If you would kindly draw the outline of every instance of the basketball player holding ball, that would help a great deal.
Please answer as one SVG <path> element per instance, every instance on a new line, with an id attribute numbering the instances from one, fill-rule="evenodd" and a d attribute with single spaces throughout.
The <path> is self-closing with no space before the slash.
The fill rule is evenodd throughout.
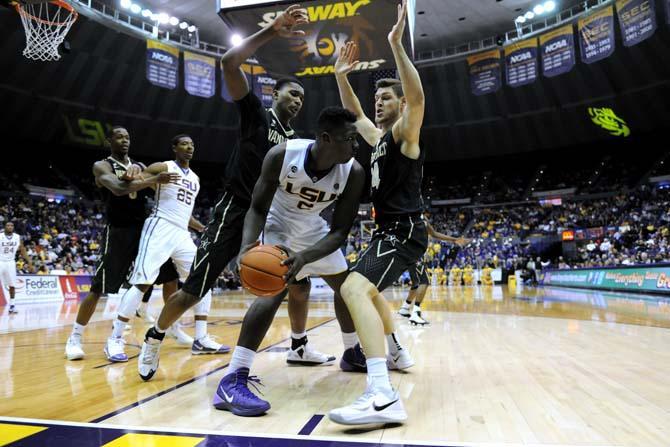
<path id="1" fill-rule="evenodd" d="M 360 198 L 365 182 L 365 172 L 358 162 L 352 158 L 358 147 L 355 115 L 348 110 L 338 107 L 328 107 L 321 112 L 318 119 L 316 141 L 303 139 L 290 140 L 271 149 L 264 160 L 260 177 L 254 188 L 251 206 L 245 217 L 241 252 L 238 259 L 243 259 L 246 252 L 257 244 L 262 230 L 262 244 L 276 245 L 285 249 L 290 256 L 281 263 L 290 267 L 284 278 L 288 284 L 289 293 L 311 275 L 319 275 L 339 296 L 339 290 L 347 275 L 347 263 L 339 247 L 344 243 L 357 214 Z M 255 325 L 258 341 L 253 347 L 239 340 L 226 375 L 222 378 L 214 397 L 214 407 L 242 416 L 254 416 L 262 414 L 270 408 L 270 404 L 248 391 L 242 394 L 237 387 L 239 377 L 248 377 L 255 353 L 270 325 L 270 321 L 263 326 Z M 273 318 L 287 292 L 283 291 L 271 298 L 262 298 L 273 305 Z M 319 214 L 334 201 L 335 206 L 331 228 Z M 245 317 L 241 333 L 252 323 Z M 253 288 L 263 284 L 251 284 Z"/>
<path id="2" fill-rule="evenodd" d="M 246 38 L 239 45 L 228 50 L 222 59 L 225 84 L 238 109 L 240 116 L 240 129 L 239 142 L 227 164 L 225 192 L 215 207 L 200 244 L 189 275 L 182 289 L 173 295 L 162 311 L 155 324 L 147 333 L 142 351 L 145 356 L 139 359 L 139 364 L 150 365 L 148 369 L 152 370 L 158 367 L 160 345 L 164 337 L 164 331 L 186 311 L 197 304 L 211 287 L 225 267 L 240 251 L 244 219 L 250 205 L 252 190 L 260 175 L 263 159 L 271 147 L 297 137 L 289 122 L 300 112 L 304 99 L 304 90 L 300 82 L 292 78 L 279 79 L 274 89 L 272 107 L 266 110 L 257 96 L 251 92 L 241 65 L 263 45 L 277 37 L 294 37 L 305 33 L 294 28 L 309 21 L 305 11 L 293 5 L 277 16 L 269 26 Z M 292 345 L 287 358 L 313 364 L 321 364 L 334 360 L 334 356 L 323 354 L 309 348 L 305 331 L 309 284 L 303 284 L 299 296 L 290 296 L 288 310 L 292 328 Z M 271 325 L 275 313 L 274 303 L 264 298 L 258 298 L 252 304 L 245 316 L 239 344 L 250 347 L 251 353 L 259 346 L 266 331 L 261 328 Z M 357 339 L 352 321 L 343 302 L 335 303 L 343 311 L 337 313 L 345 346 L 345 354 L 354 352 Z M 251 394 L 246 387 L 246 378 L 238 377 L 238 386 Z M 142 377 L 151 377 L 155 371 L 149 372 L 146 367 Z"/>

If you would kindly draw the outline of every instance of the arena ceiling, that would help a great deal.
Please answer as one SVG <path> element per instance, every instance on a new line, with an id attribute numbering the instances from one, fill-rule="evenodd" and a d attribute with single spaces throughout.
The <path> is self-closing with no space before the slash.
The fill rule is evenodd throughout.
<path id="1" fill-rule="evenodd" d="M 417 52 L 438 49 L 474 40 L 490 37 L 514 29 L 513 21 L 521 11 L 525 12 L 541 1 L 539 0 L 417 0 L 417 6 L 415 42 Z M 199 27 L 201 40 L 228 47 L 230 37 L 233 33 L 216 14 L 217 0 L 136 0 L 138 4 L 155 12 L 166 12 Z M 582 0 L 556 0 L 558 11 L 585 2 Z M 120 0 L 102 0 L 106 3 L 118 7 Z"/>

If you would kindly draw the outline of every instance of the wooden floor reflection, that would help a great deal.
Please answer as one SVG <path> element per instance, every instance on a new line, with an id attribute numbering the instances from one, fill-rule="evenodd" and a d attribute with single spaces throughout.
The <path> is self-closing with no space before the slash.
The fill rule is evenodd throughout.
<path id="1" fill-rule="evenodd" d="M 403 426 L 351 431 L 322 418 L 311 434 L 390 442 L 408 441 L 614 445 L 666 445 L 670 436 L 670 330 L 670 300 L 661 297 L 555 288 L 521 288 L 493 287 L 432 287 L 423 308 L 431 327 L 411 327 L 403 317 L 396 316 L 398 334 L 417 362 L 407 373 L 392 373 L 392 381 L 402 395 L 411 419 Z M 126 364 L 109 364 L 101 352 L 119 299 L 111 298 L 102 303 L 85 335 L 86 360 L 67 363 L 62 353 L 76 313 L 76 304 L 19 305 L 19 314 L 10 316 L 2 309 L 0 319 L 0 416 L 9 416 L 85 422 L 91 421 L 147 427 L 164 427 L 294 435 L 315 415 L 321 415 L 356 398 L 365 386 L 365 375 L 342 373 L 336 365 L 314 368 L 288 367 L 285 362 L 289 328 L 285 303 L 264 342 L 253 371 L 263 379 L 265 398 L 273 404 L 269 414 L 259 418 L 242 418 L 212 409 L 211 398 L 231 356 L 191 356 L 188 350 L 167 342 L 162 351 L 160 369 L 155 379 L 146 384 L 138 378 L 135 358 Z M 208 330 L 223 343 L 233 346 L 251 297 L 238 291 L 215 297 Z M 330 294 L 318 294 L 311 299 L 309 340 L 320 350 L 340 356 L 342 345 Z M 129 355 L 137 355 L 146 324 L 136 320 L 127 338 Z M 398 308 L 408 289 L 393 289 L 385 293 L 394 309 Z M 156 295 L 151 310 L 158 313 L 161 300 Z M 183 320 L 191 333 L 192 316 Z"/>

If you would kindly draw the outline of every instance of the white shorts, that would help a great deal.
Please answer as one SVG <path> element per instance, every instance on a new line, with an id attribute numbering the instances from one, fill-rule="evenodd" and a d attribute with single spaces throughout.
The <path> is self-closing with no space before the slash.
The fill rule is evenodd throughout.
<path id="1" fill-rule="evenodd" d="M 16 261 L 0 261 L 0 281 L 3 287 L 9 288 L 10 287 L 16 287 L 17 283 L 17 278 Z"/>
<path id="2" fill-rule="evenodd" d="M 282 245 L 295 252 L 301 251 L 311 247 L 317 242 L 328 234 L 329 228 L 326 221 L 318 216 L 304 216 L 285 218 L 268 213 L 265 227 L 261 239 L 263 244 Z M 296 277 L 297 281 L 309 276 L 328 276 L 341 273 L 349 269 L 346 260 L 341 250 L 337 250 L 323 258 L 304 266 Z"/>
<path id="3" fill-rule="evenodd" d="M 166 220 L 158 217 L 151 217 L 146 219 L 142 232 L 137 256 L 135 260 L 133 272 L 129 281 L 131 285 L 149 285 L 154 283 L 158 276 L 162 265 L 171 258 L 182 281 L 186 279 L 190 270 L 197 249 L 188 230 L 180 228 Z"/>

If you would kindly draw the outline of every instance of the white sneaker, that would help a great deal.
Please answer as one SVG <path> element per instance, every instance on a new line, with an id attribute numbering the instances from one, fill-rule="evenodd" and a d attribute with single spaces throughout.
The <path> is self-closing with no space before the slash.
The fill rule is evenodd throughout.
<path id="1" fill-rule="evenodd" d="M 136 311 L 136 317 L 141 318 L 147 323 L 151 324 L 155 323 L 155 318 L 145 309 L 138 308 Z"/>
<path id="2" fill-rule="evenodd" d="M 334 356 L 322 353 L 311 348 L 309 341 L 295 349 L 288 350 L 287 363 L 308 366 L 312 366 L 321 365 L 333 362 L 337 358 Z"/>
<path id="3" fill-rule="evenodd" d="M 426 320 L 422 318 L 422 315 L 420 310 L 415 309 L 412 313 L 409 319 L 410 324 L 416 326 L 423 326 L 430 325 L 430 323 Z"/>
<path id="4" fill-rule="evenodd" d="M 330 420 L 336 423 L 346 425 L 352 425 L 376 423 L 398 423 L 407 420 L 407 414 L 397 392 L 393 392 L 393 396 L 389 397 L 382 392 L 368 389 L 365 393 L 350 405 L 345 407 L 337 408 L 329 412 L 329 416 Z"/>
<path id="5" fill-rule="evenodd" d="M 76 360 L 83 359 L 85 354 L 82 348 L 81 341 L 81 336 L 77 335 L 70 335 L 67 341 L 65 349 L 65 355 L 68 360 Z"/>
<path id="6" fill-rule="evenodd" d="M 157 370 L 159 365 L 159 350 L 160 352 L 161 341 L 150 337 L 147 337 L 143 343 L 138 359 L 138 372 L 143 381 L 147 381 L 151 379 Z"/>
<path id="7" fill-rule="evenodd" d="M 407 369 L 414 365 L 414 360 L 406 349 L 401 349 L 395 354 L 388 353 L 387 358 L 387 366 L 389 370 L 402 370 Z"/>
<path id="8" fill-rule="evenodd" d="M 109 361 L 114 362 L 127 362 L 128 358 L 124 351 L 125 343 L 122 338 L 116 338 L 110 337 L 107 341 L 104 351 Z"/>
<path id="9" fill-rule="evenodd" d="M 184 346 L 192 346 L 195 340 L 186 333 L 179 327 L 178 323 L 175 323 L 171 326 L 170 326 L 166 332 L 166 336 L 176 340 L 177 344 Z"/>
<path id="10" fill-rule="evenodd" d="M 196 355 L 205 354 L 224 354 L 230 352 L 230 346 L 220 344 L 214 341 L 209 335 L 209 334 L 199 339 L 194 341 L 192 345 L 192 354 Z"/>
<path id="11" fill-rule="evenodd" d="M 406 304 L 408 303 L 403 303 L 401 307 L 398 311 L 398 314 L 404 317 L 410 317 L 411 313 L 409 305 Z"/>

